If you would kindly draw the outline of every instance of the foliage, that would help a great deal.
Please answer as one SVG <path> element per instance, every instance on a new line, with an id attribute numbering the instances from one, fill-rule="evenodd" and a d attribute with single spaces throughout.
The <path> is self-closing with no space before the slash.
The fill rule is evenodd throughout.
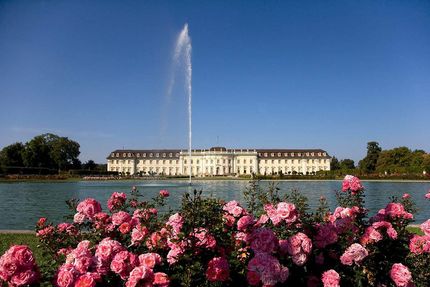
<path id="1" fill-rule="evenodd" d="M 0 151 L 0 162 L 5 172 L 9 172 L 13 170 L 17 170 L 21 173 L 26 173 L 25 170 L 32 169 L 53 169 L 60 170 L 80 167 L 80 162 L 78 159 L 80 145 L 76 142 L 65 137 L 61 137 L 54 134 L 47 133 L 47 134 L 38 135 L 26 143 L 25 144 L 17 143 L 7 146 Z"/>
<path id="2" fill-rule="evenodd" d="M 337 195 L 339 206 L 333 211 L 329 211 L 326 198 L 321 198 L 319 207 L 314 211 L 310 210 L 306 197 L 295 189 L 282 194 L 274 182 L 264 190 L 257 181 L 252 181 L 245 193 L 246 209 L 236 201 L 224 202 L 216 198 L 204 197 L 201 191 L 195 190 L 184 195 L 180 209 L 162 215 L 157 210 L 166 204 L 169 193 L 164 189 L 152 200 L 147 200 L 136 189 L 129 195 L 115 192 L 107 202 L 108 212 L 102 212 L 100 203 L 90 198 L 81 201 L 73 200 L 68 201 L 73 223 L 62 223 L 55 225 L 42 218 L 38 221 L 36 229 L 43 261 L 37 254 L 40 272 L 40 286 L 78 286 L 85 279 L 89 286 L 308 286 L 403 286 L 410 283 L 417 287 L 430 285 L 430 278 L 427 266 L 430 262 L 430 219 L 420 226 L 421 231 L 408 228 L 417 209 L 407 194 L 400 198 L 393 197 L 387 206 L 374 215 L 369 215 L 364 207 L 365 193 L 360 181 L 356 177 L 346 176 Z M 8 266 L 0 259 L 0 277 Z"/>
<path id="3" fill-rule="evenodd" d="M 367 173 L 371 173 L 375 171 L 378 158 L 381 151 L 382 150 L 378 142 L 373 141 L 367 143 L 367 153 L 366 157 L 362 159 L 359 163 L 359 169 Z"/>

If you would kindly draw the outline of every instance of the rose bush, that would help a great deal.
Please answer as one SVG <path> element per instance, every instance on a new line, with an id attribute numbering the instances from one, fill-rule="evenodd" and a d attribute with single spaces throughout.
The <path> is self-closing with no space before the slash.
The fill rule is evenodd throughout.
<path id="1" fill-rule="evenodd" d="M 100 203 L 91 198 L 68 202 L 75 212 L 70 217 L 73 221 L 54 225 L 45 218 L 39 219 L 36 226 L 37 236 L 49 262 L 38 267 L 30 250 L 25 246 L 12 246 L 0 259 L 0 280 L 10 286 L 57 286 L 61 287 L 92 286 L 303 286 L 430 286 L 430 219 L 421 225 L 422 235 L 411 234 L 406 227 L 413 221 L 414 206 L 409 195 L 394 199 L 384 208 L 370 216 L 364 206 L 364 189 L 359 179 L 353 176 L 346 176 L 341 189 L 337 194 L 339 206 L 332 212 L 328 209 L 326 200 L 321 198 L 319 207 L 313 212 L 309 210 L 306 198 L 296 191 L 289 192 L 281 197 L 275 185 L 271 185 L 266 193 L 254 181 L 245 193 L 245 206 L 236 201 L 224 202 L 218 199 L 202 197 L 201 192 L 196 191 L 183 197 L 181 208 L 173 213 L 158 213 L 158 208 L 164 205 L 170 194 L 164 189 L 151 201 L 142 201 L 137 190 L 128 195 L 116 192 L 107 201 L 108 211 L 103 213 Z"/>

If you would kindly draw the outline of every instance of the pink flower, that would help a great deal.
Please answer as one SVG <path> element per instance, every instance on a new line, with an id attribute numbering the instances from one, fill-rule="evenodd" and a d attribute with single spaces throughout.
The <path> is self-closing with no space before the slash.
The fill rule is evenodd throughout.
<path id="1" fill-rule="evenodd" d="M 184 252 L 185 251 L 183 247 L 178 244 L 177 245 L 173 245 L 167 255 L 167 262 L 171 265 L 175 263 L 179 260 L 179 258 Z"/>
<path id="2" fill-rule="evenodd" d="M 406 193 L 404 193 L 402 197 L 402 199 L 409 199 L 411 197 L 410 194 Z"/>
<path id="3" fill-rule="evenodd" d="M 89 273 L 88 273 L 81 275 L 76 281 L 73 287 L 95 287 L 96 285 L 96 281 L 93 276 Z"/>
<path id="4" fill-rule="evenodd" d="M 264 207 L 265 212 L 266 210 L 267 215 L 275 226 L 276 226 L 281 223 L 282 220 L 277 211 L 271 204 L 266 204 Z"/>
<path id="5" fill-rule="evenodd" d="M 118 229 L 120 232 L 120 233 L 124 234 L 128 234 L 131 230 L 131 224 L 129 222 L 125 222 L 121 224 Z"/>
<path id="6" fill-rule="evenodd" d="M 288 243 L 287 247 L 289 255 L 295 255 L 299 253 L 303 253 L 308 254 L 311 252 L 312 248 L 312 242 L 310 238 L 305 234 L 300 232 L 288 238 Z"/>
<path id="7" fill-rule="evenodd" d="M 125 204 L 126 200 L 126 195 L 125 193 L 115 192 L 113 192 L 107 203 L 108 208 L 110 211 L 115 210 L 120 208 Z"/>
<path id="8" fill-rule="evenodd" d="M 342 183 L 342 191 L 345 192 L 349 190 L 350 190 L 352 194 L 354 194 L 363 190 L 363 187 L 359 179 L 359 178 L 356 177 L 351 175 L 346 175 Z"/>
<path id="9" fill-rule="evenodd" d="M 271 253 L 277 248 L 278 240 L 272 230 L 268 228 L 260 228 L 255 230 L 254 230 L 251 235 L 251 248 L 255 252 L 262 252 Z"/>
<path id="10" fill-rule="evenodd" d="M 163 287 L 168 287 L 170 283 L 170 282 L 169 278 L 167 274 L 162 272 L 156 272 L 154 275 L 154 280 L 153 284 L 156 286 Z"/>
<path id="11" fill-rule="evenodd" d="M 390 277 L 394 282 L 396 286 L 400 287 L 404 287 L 408 285 L 412 280 L 412 276 L 411 273 L 408 268 L 404 265 L 400 263 L 394 263 L 390 271 Z"/>
<path id="12" fill-rule="evenodd" d="M 338 239 L 338 236 L 336 231 L 336 227 L 331 223 L 325 223 L 327 224 L 318 225 L 317 228 L 317 233 L 314 239 L 315 239 L 315 245 L 319 248 L 324 248 L 328 245 L 335 243 Z"/>
<path id="13" fill-rule="evenodd" d="M 62 266 L 61 266 L 56 276 L 55 281 L 55 285 L 59 287 L 72 287 L 74 282 L 77 275 L 77 274 L 72 265 L 68 265 L 66 264 Z"/>
<path id="14" fill-rule="evenodd" d="M 10 283 L 9 286 L 22 286 L 31 284 L 36 283 L 39 277 L 38 269 L 35 262 L 33 255 L 31 251 L 27 246 L 23 245 L 14 245 L 5 252 L 0 258 L 0 280 Z"/>
<path id="15" fill-rule="evenodd" d="M 340 287 L 340 277 L 338 273 L 334 270 L 332 269 L 327 271 L 322 274 L 322 278 L 323 286 L 326 287 Z"/>
<path id="16" fill-rule="evenodd" d="M 149 232 L 146 226 L 137 225 L 135 228 L 133 228 L 131 235 L 131 239 L 132 245 L 139 245 L 145 238 L 148 234 Z"/>
<path id="17" fill-rule="evenodd" d="M 223 210 L 227 212 L 235 217 L 239 217 L 244 213 L 244 209 L 241 207 L 237 201 L 233 200 L 224 205 Z"/>
<path id="18" fill-rule="evenodd" d="M 139 266 L 145 266 L 151 269 L 152 269 L 157 265 L 161 264 L 162 259 L 160 255 L 156 253 L 146 253 L 138 256 L 139 264 Z"/>
<path id="19" fill-rule="evenodd" d="M 73 218 L 74 223 L 76 223 L 80 224 L 84 222 L 86 217 L 84 214 L 80 213 L 76 213 L 74 216 L 74 220 Z"/>
<path id="20" fill-rule="evenodd" d="M 55 230 L 53 226 L 48 226 L 44 228 L 37 231 L 36 236 L 41 238 L 44 239 L 49 237 L 53 234 Z"/>
<path id="21" fill-rule="evenodd" d="M 420 229 L 424 232 L 425 235 L 430 236 L 430 219 L 428 219 L 428 220 L 424 222 L 420 225 Z"/>
<path id="22" fill-rule="evenodd" d="M 413 215 L 405 210 L 403 204 L 399 203 L 390 203 L 386 206 L 385 211 L 385 215 L 392 219 L 399 218 L 408 219 L 412 219 L 413 217 Z"/>
<path id="23" fill-rule="evenodd" d="M 292 223 L 296 221 L 298 217 L 298 214 L 295 205 L 291 203 L 283 202 L 281 202 L 277 204 L 276 212 L 278 217 L 282 220 L 283 220 L 287 223 Z"/>
<path id="24" fill-rule="evenodd" d="M 428 236 L 424 236 L 414 235 L 411 239 L 409 245 L 410 251 L 415 254 L 430 253 L 430 239 Z"/>
<path id="25" fill-rule="evenodd" d="M 130 273 L 129 277 L 125 285 L 127 287 L 147 286 L 151 286 L 151 285 L 154 280 L 154 274 L 152 270 L 144 266 L 138 266 L 133 269 Z"/>
<path id="26" fill-rule="evenodd" d="M 137 257 L 133 253 L 126 251 L 120 251 L 114 256 L 110 266 L 111 270 L 116 273 L 120 275 L 120 276 L 123 280 L 127 278 L 130 272 L 137 264 Z"/>
<path id="27" fill-rule="evenodd" d="M 381 239 L 382 241 L 383 237 L 381 233 L 376 229 L 372 226 L 368 227 L 367 227 L 364 234 L 360 239 L 360 243 L 365 246 L 365 245 L 380 241 Z"/>
<path id="28" fill-rule="evenodd" d="M 240 231 L 244 231 L 246 230 L 254 224 L 254 219 L 252 215 L 245 215 L 238 220 L 237 225 L 237 229 Z"/>
<path id="29" fill-rule="evenodd" d="M 120 211 L 113 214 L 112 215 L 112 223 L 117 226 L 118 226 L 125 222 L 129 222 L 131 219 L 131 218 L 130 214 L 124 211 Z"/>
<path id="30" fill-rule="evenodd" d="M 354 262 L 358 265 L 360 265 L 360 264 L 364 258 L 368 256 L 368 252 L 364 247 L 357 243 L 353 243 L 350 247 L 349 246 L 340 258 L 342 264 L 351 266 Z"/>
<path id="31" fill-rule="evenodd" d="M 171 215 L 168 220 L 166 224 L 166 225 L 171 226 L 175 233 L 177 234 L 181 231 L 184 221 L 184 220 L 180 214 L 178 213 L 174 213 L 176 214 Z"/>
<path id="32" fill-rule="evenodd" d="M 39 218 L 39 219 L 37 223 L 37 226 L 40 227 L 44 226 L 47 220 L 47 218 L 43 217 Z"/>
<path id="33" fill-rule="evenodd" d="M 287 242 L 287 250 L 290 255 L 292 255 L 292 259 L 295 264 L 299 266 L 303 266 L 306 263 L 308 255 L 311 252 L 312 248 L 312 243 L 311 239 L 307 237 L 304 233 L 297 233 L 289 238 Z"/>
<path id="34" fill-rule="evenodd" d="M 88 198 L 78 204 L 77 209 L 78 213 L 84 214 L 88 219 L 92 219 L 95 214 L 102 211 L 102 210 L 101 206 L 99 202 L 92 198 Z"/>
<path id="35" fill-rule="evenodd" d="M 282 283 L 286 281 L 289 275 L 289 271 L 287 267 L 282 266 L 276 258 L 266 253 L 258 252 L 249 262 L 247 268 L 247 280 L 250 285 L 255 286 L 262 282 L 264 286 L 273 286 L 277 283 Z"/>
<path id="36" fill-rule="evenodd" d="M 166 198 L 164 197 L 169 197 L 169 192 L 166 190 L 160 190 L 159 194 L 161 195 L 159 196 Z"/>
<path id="37" fill-rule="evenodd" d="M 214 282 L 223 282 L 228 280 L 229 278 L 229 265 L 227 259 L 226 259 L 222 257 L 215 257 L 209 261 L 207 270 L 206 271 L 206 277 L 209 281 Z"/>
<path id="38" fill-rule="evenodd" d="M 213 235 L 209 234 L 207 230 L 208 229 L 202 228 L 197 228 L 199 229 L 195 229 L 193 233 L 193 236 L 198 239 L 197 243 L 196 244 L 197 247 L 202 247 L 210 249 L 214 249 L 216 245 L 216 241 Z"/>
<path id="39" fill-rule="evenodd" d="M 426 195 L 425 193 L 425 198 L 428 199 L 430 199 L 430 189 Z"/>

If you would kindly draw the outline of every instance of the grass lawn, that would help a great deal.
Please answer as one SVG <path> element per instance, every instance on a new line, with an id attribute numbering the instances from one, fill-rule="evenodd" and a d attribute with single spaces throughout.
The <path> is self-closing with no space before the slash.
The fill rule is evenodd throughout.
<path id="1" fill-rule="evenodd" d="M 40 243 L 35 235 L 36 234 L 24 234 L 4 233 L 0 234 L 0 255 L 3 255 L 7 249 L 8 250 L 12 245 L 25 245 L 29 246 L 33 253 L 37 261 L 37 262 L 41 262 L 43 258 L 42 255 L 41 250 L 36 246 Z"/>

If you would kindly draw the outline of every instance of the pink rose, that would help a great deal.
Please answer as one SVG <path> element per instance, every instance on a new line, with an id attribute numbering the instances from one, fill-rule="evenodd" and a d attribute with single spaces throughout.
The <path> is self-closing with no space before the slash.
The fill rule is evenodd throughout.
<path id="1" fill-rule="evenodd" d="M 357 177 L 350 175 L 346 175 L 342 183 L 342 191 L 345 192 L 349 190 L 350 190 L 352 194 L 354 194 L 363 190 L 363 187 L 360 181 Z"/>
<path id="2" fill-rule="evenodd" d="M 207 270 L 206 271 L 206 277 L 209 281 L 214 282 L 223 282 L 228 280 L 229 278 L 229 265 L 227 259 L 226 259 L 222 257 L 215 257 L 209 261 Z"/>
<path id="3" fill-rule="evenodd" d="M 160 196 L 165 198 L 168 197 L 169 197 L 169 192 L 166 190 L 160 190 L 159 195 L 160 193 Z"/>
<path id="4" fill-rule="evenodd" d="M 32 270 L 26 270 L 24 271 L 15 273 L 11 278 L 10 282 L 12 283 L 12 286 L 20 286 L 29 285 L 36 282 L 38 279 L 38 274 L 36 271 Z"/>
<path id="5" fill-rule="evenodd" d="M 77 279 L 74 285 L 74 287 L 95 287 L 96 285 L 96 281 L 91 274 L 83 274 Z"/>
<path id="6" fill-rule="evenodd" d="M 271 253 L 277 248 L 278 240 L 272 230 L 268 228 L 260 228 L 253 231 L 251 237 L 251 248 L 255 252 L 262 252 Z"/>
<path id="7" fill-rule="evenodd" d="M 84 214 L 88 219 L 92 219 L 95 214 L 102 211 L 102 210 L 101 206 L 99 202 L 92 198 L 88 198 L 78 204 L 77 209 L 78 213 Z"/>
<path id="8" fill-rule="evenodd" d="M 131 221 L 131 217 L 130 214 L 124 211 L 120 211 L 113 214 L 112 215 L 112 223 L 117 226 L 121 225 L 122 223 Z"/>
<path id="9" fill-rule="evenodd" d="M 171 227 L 173 227 L 172 228 L 176 234 L 180 232 L 182 228 L 184 221 L 184 220 L 180 214 L 178 213 L 174 213 L 176 214 L 171 215 L 168 220 L 166 224 L 167 225 Z"/>
<path id="10" fill-rule="evenodd" d="M 139 264 L 139 266 L 145 266 L 151 269 L 152 269 L 157 265 L 161 264 L 162 259 L 160 255 L 156 253 L 146 253 L 138 256 Z"/>
<path id="11" fill-rule="evenodd" d="M 120 208 L 125 204 L 126 200 L 126 193 L 114 192 L 109 199 L 107 203 L 108 209 L 112 211 Z"/>
<path id="12" fill-rule="evenodd" d="M 144 266 L 138 266 L 133 269 L 130 273 L 129 277 L 125 285 L 126 287 L 147 286 L 152 286 L 150 285 L 154 280 L 154 274 L 152 270 Z"/>
<path id="13" fill-rule="evenodd" d="M 131 241 L 133 245 L 139 245 L 145 238 L 148 234 L 149 232 L 146 226 L 137 225 L 132 231 L 131 237 Z"/>
<path id="14" fill-rule="evenodd" d="M 394 282 L 396 286 L 400 287 L 404 287 L 408 285 L 412 280 L 412 276 L 411 273 L 408 268 L 404 265 L 400 263 L 394 263 L 390 271 L 390 277 Z"/>
<path id="15" fill-rule="evenodd" d="M 168 287 L 170 283 L 170 282 L 169 278 L 167 274 L 162 272 L 156 272 L 154 275 L 154 280 L 153 284 L 156 286 L 163 287 Z"/>
<path id="16" fill-rule="evenodd" d="M 280 219 L 285 221 L 287 223 L 292 223 L 296 221 L 298 217 L 298 214 L 295 205 L 291 203 L 283 202 L 281 202 L 277 204 L 277 208 L 276 209 L 277 215 Z"/>
<path id="17" fill-rule="evenodd" d="M 420 229 L 424 232 L 425 235 L 430 236 L 430 219 L 428 219 L 428 220 L 424 222 L 420 225 Z"/>
<path id="18" fill-rule="evenodd" d="M 360 264 L 364 258 L 368 256 L 368 252 L 364 247 L 357 243 L 355 243 L 348 247 L 347 249 L 340 258 L 342 264 L 351 266 L 354 262 L 358 265 L 360 265 Z"/>
<path id="19" fill-rule="evenodd" d="M 246 230 L 254 224 L 254 219 L 252 215 L 245 215 L 238 220 L 237 225 L 237 229 L 240 231 L 244 231 Z"/>
<path id="20" fill-rule="evenodd" d="M 338 273 L 334 270 L 332 269 L 327 271 L 322 274 L 322 278 L 323 286 L 326 287 L 340 287 L 340 277 Z"/>

